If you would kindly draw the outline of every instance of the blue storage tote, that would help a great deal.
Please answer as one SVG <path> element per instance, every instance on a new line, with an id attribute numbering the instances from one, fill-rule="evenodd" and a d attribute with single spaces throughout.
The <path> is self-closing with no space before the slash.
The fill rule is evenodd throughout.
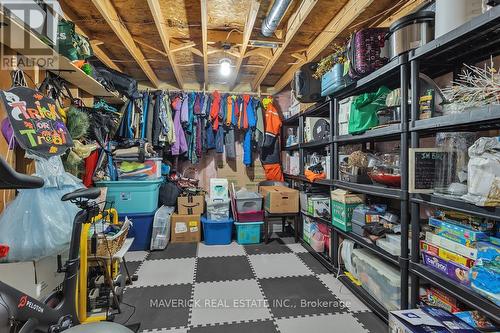
<path id="1" fill-rule="evenodd" d="M 344 75 L 344 65 L 336 63 L 333 68 L 322 76 L 321 81 L 321 91 L 322 89 L 321 95 L 326 96 L 330 95 L 339 90 L 345 87 L 351 83 L 347 75 Z"/>
<path id="2" fill-rule="evenodd" d="M 142 250 L 145 251 L 150 249 L 150 245 L 152 233 L 152 229 L 154 218 L 155 212 L 151 213 L 133 214 L 118 214 L 119 218 L 121 222 L 125 221 L 125 217 L 132 221 L 132 225 L 128 233 L 127 238 L 134 238 L 134 241 L 131 246 L 130 251 L 138 251 Z"/>
<path id="3" fill-rule="evenodd" d="M 106 200 L 110 202 L 114 202 L 114 206 L 119 214 L 127 214 L 150 213 L 154 211 L 158 208 L 159 189 L 164 179 L 157 179 L 159 180 L 131 181 L 102 181 L 96 182 L 96 187 L 108 187 Z"/>
<path id="4" fill-rule="evenodd" d="M 203 225 L 204 241 L 205 245 L 223 245 L 230 244 L 232 239 L 232 232 L 233 220 L 231 219 L 220 220 L 216 221 L 202 217 L 201 220 Z"/>
<path id="5" fill-rule="evenodd" d="M 261 225 L 265 222 L 247 222 L 241 223 L 235 222 L 236 228 L 237 240 L 238 244 L 255 244 L 260 243 L 261 229 Z"/>

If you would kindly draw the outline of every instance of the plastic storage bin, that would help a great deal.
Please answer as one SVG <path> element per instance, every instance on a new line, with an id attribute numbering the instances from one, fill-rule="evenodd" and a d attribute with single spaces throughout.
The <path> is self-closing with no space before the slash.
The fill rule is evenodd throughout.
<path id="1" fill-rule="evenodd" d="M 150 250 L 161 250 L 165 249 L 168 244 L 170 237 L 171 224 L 170 221 L 172 215 L 175 209 L 174 207 L 163 206 L 157 210 L 154 217 L 151 242 Z"/>
<path id="2" fill-rule="evenodd" d="M 158 207 L 159 188 L 163 181 L 161 178 L 157 180 L 143 181 L 104 181 L 96 182 L 96 187 L 108 187 L 106 200 L 110 202 L 114 202 L 114 206 L 119 214 L 131 214 L 150 213 L 155 211 Z"/>
<path id="3" fill-rule="evenodd" d="M 127 237 L 130 238 L 134 237 L 134 241 L 131 246 L 130 251 L 139 251 L 141 250 L 146 251 L 150 249 L 153 222 L 155 213 L 142 213 L 140 214 L 119 214 L 119 221 L 124 221 L 126 216 L 127 218 L 132 221 L 132 225 L 128 233 Z"/>
<path id="4" fill-rule="evenodd" d="M 227 220 L 230 216 L 230 199 L 220 199 L 208 197 L 206 198 L 207 214 L 207 218 L 213 220 Z"/>
<path id="5" fill-rule="evenodd" d="M 201 220 L 203 225 L 204 241 L 205 245 L 223 245 L 230 244 L 232 239 L 232 232 L 233 220 L 229 219 L 218 221 L 213 220 L 202 217 Z"/>
<path id="6" fill-rule="evenodd" d="M 368 292 L 381 304 L 389 311 L 398 310 L 401 302 L 400 273 L 397 269 L 386 263 L 365 249 L 353 249 L 352 254 L 353 275 L 360 280 L 363 288 Z"/>
<path id="7" fill-rule="evenodd" d="M 258 222 L 263 221 L 264 217 L 264 210 L 259 210 L 261 211 L 251 211 L 243 213 L 236 212 L 237 216 L 236 220 L 239 222 Z"/>
<path id="8" fill-rule="evenodd" d="M 261 226 L 262 226 L 264 222 L 251 222 L 241 223 L 235 222 L 236 228 L 237 240 L 238 244 L 255 244 L 260 243 L 261 230 Z"/>
<path id="9" fill-rule="evenodd" d="M 162 178 L 162 158 L 156 158 L 147 158 L 144 163 L 137 162 L 123 161 L 116 158 L 117 166 L 117 176 L 120 181 L 133 181 L 156 180 Z M 128 163 L 129 165 L 134 164 L 138 167 L 132 171 L 127 170 L 124 163 Z"/>
<path id="10" fill-rule="evenodd" d="M 246 192 L 244 193 L 236 193 L 235 199 L 236 203 L 236 208 L 238 213 L 244 213 L 254 211 L 258 211 L 262 210 L 262 197 L 259 193 L 253 192 Z M 244 196 L 241 195 L 244 194 Z"/>

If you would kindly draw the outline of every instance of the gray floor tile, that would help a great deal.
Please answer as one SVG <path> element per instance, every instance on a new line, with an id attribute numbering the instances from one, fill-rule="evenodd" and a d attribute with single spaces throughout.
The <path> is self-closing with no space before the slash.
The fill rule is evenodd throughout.
<path id="1" fill-rule="evenodd" d="M 308 252 L 306 253 L 297 253 L 296 255 L 305 263 L 308 268 L 316 274 L 326 274 L 331 272 L 323 266 L 320 262 L 309 253 Z"/>
<path id="2" fill-rule="evenodd" d="M 187 326 L 189 317 L 189 302 L 191 295 L 192 285 L 189 284 L 171 286 L 134 288 L 127 288 L 124 294 L 124 303 L 122 306 L 122 313 L 115 318 L 115 322 L 123 324 L 127 321 L 126 325 L 141 322 L 141 330 L 148 330 L 162 328 L 184 327 Z M 170 302 L 176 299 L 176 303 Z"/>
<path id="3" fill-rule="evenodd" d="M 206 282 L 225 281 L 234 280 L 251 279 L 255 278 L 248 260 L 246 256 L 233 256 L 229 257 L 218 257 L 198 258 L 196 273 L 196 282 Z"/>
<path id="4" fill-rule="evenodd" d="M 191 328 L 188 332 L 191 333 L 249 333 L 278 333 L 276 329 L 272 320 L 267 320 L 263 321 L 260 321 L 244 323 L 225 324 L 219 325 L 217 324 L 212 326 Z"/>
<path id="5" fill-rule="evenodd" d="M 180 259 L 147 260 L 145 260 L 137 272 L 138 280 L 133 283 L 131 287 L 141 287 L 191 283 L 194 281 L 196 258 L 184 258 Z"/>
<path id="6" fill-rule="evenodd" d="M 149 253 L 148 251 L 128 251 L 125 256 L 125 260 L 129 262 L 136 261 L 141 261 L 145 260 Z"/>
<path id="7" fill-rule="evenodd" d="M 292 252 L 285 244 L 273 243 L 266 244 L 262 243 L 261 244 L 249 245 L 245 245 L 244 247 L 247 255 L 269 254 L 290 253 Z"/>
<path id="8" fill-rule="evenodd" d="M 276 322 L 279 330 L 283 333 L 293 333 L 316 332 L 338 332 L 361 333 L 369 333 L 351 314 L 330 314 L 328 315 L 321 315 L 308 317 L 294 318 L 287 318 L 277 319 Z"/>
<path id="9" fill-rule="evenodd" d="M 287 244 L 287 247 L 293 251 L 291 252 L 298 253 L 308 253 L 308 250 L 300 243 L 290 243 L 292 244 Z"/>
<path id="10" fill-rule="evenodd" d="M 233 242 L 228 245 L 207 245 L 200 243 L 198 247 L 198 257 L 202 258 L 203 257 L 217 257 L 238 256 L 245 255 L 245 252 L 243 246 L 236 243 L 237 242 Z"/>
<path id="11" fill-rule="evenodd" d="M 173 243 L 175 244 L 170 243 L 165 250 L 156 251 L 152 251 L 147 259 L 150 260 L 165 259 L 188 258 L 192 258 L 196 257 L 198 243 Z"/>
<path id="12" fill-rule="evenodd" d="M 329 290 L 341 300 L 341 301 L 345 303 L 351 312 L 364 312 L 369 311 L 369 308 L 360 300 L 344 285 L 332 274 L 323 274 L 317 276 Z"/>
<path id="13" fill-rule="evenodd" d="M 194 301 L 190 319 L 190 326 L 210 325 L 220 323 L 228 323 L 255 320 L 263 320 L 271 318 L 271 314 L 265 303 L 264 298 L 260 290 L 256 280 L 240 280 L 238 281 L 210 282 L 204 283 L 196 283 L 194 286 Z"/>
<path id="14" fill-rule="evenodd" d="M 262 278 L 279 277 L 290 276 L 309 275 L 313 274 L 311 270 L 293 253 L 284 253 L 280 254 L 250 255 L 249 258 L 251 264 L 257 277 Z"/>
<path id="15" fill-rule="evenodd" d="M 361 325 L 366 328 L 369 333 L 385 333 L 389 330 L 387 324 L 383 321 L 376 315 L 372 312 L 365 312 L 359 313 L 352 314 Z"/>
<path id="16" fill-rule="evenodd" d="M 314 276 L 299 276 L 297 277 L 285 277 L 277 278 L 259 279 L 263 292 L 270 305 L 274 318 L 332 313 L 347 312 L 338 299 Z"/>

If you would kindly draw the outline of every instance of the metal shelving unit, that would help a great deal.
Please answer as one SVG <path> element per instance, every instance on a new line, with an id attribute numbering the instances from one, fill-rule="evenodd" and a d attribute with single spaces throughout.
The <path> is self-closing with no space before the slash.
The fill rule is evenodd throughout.
<path id="1" fill-rule="evenodd" d="M 326 102 L 313 106 L 286 123 L 295 122 L 299 127 L 299 145 L 301 161 L 304 161 L 304 149 L 311 149 L 322 146 L 316 143 L 303 145 L 303 133 L 304 117 L 325 115 L 328 109 L 331 127 L 330 142 L 320 143 L 325 147 L 329 145 L 332 159 L 331 168 L 332 179 L 311 183 L 303 176 L 285 175 L 287 179 L 300 183 L 341 188 L 378 197 L 387 198 L 400 201 L 401 241 L 401 252 L 399 256 L 393 256 L 362 237 L 353 233 L 340 230 L 335 227 L 331 228 L 332 263 L 334 270 L 343 270 L 336 255 L 340 242 L 340 238 L 349 239 L 372 252 L 385 261 L 399 268 L 401 273 L 401 309 L 414 308 L 417 304 L 419 288 L 422 282 L 438 286 L 465 303 L 483 313 L 495 321 L 500 322 L 500 308 L 471 289 L 457 284 L 446 277 L 435 272 L 420 263 L 419 237 L 420 231 L 420 204 L 446 208 L 487 218 L 500 220 L 500 208 L 491 208 L 479 207 L 461 200 L 432 194 L 409 194 L 408 189 L 408 156 L 409 148 L 419 148 L 420 137 L 432 135 L 438 131 L 479 130 L 500 129 L 500 105 L 471 109 L 461 113 L 428 119 L 418 120 L 419 104 L 408 101 L 419 101 L 419 74 L 424 73 L 432 77 L 436 77 L 449 72 L 458 73 L 457 68 L 463 63 L 473 64 L 493 56 L 500 54 L 499 34 L 500 30 L 500 5 L 466 24 L 438 38 L 422 47 L 400 56 L 378 70 L 333 94 Z M 338 160 L 340 147 L 347 144 L 369 143 L 400 140 L 401 188 L 393 188 L 363 184 L 357 184 L 339 180 Z M 401 90 L 401 122 L 370 130 L 360 135 L 338 135 L 338 117 L 339 101 L 347 97 L 374 90 L 383 83 L 394 89 L 396 82 Z M 347 276 L 341 276 L 340 280 L 357 296 L 382 318 L 387 320 L 388 311 L 361 287 L 352 282 Z M 410 226 L 412 239 L 410 251 L 408 251 Z M 304 163 L 301 163 L 301 175 L 304 171 Z M 311 251 L 309 246 L 305 244 L 306 248 Z M 326 222 L 321 218 L 320 223 Z"/>
<path id="2" fill-rule="evenodd" d="M 436 77 L 451 71 L 455 77 L 463 63 L 474 64 L 500 54 L 499 34 L 500 30 L 500 6 L 494 8 L 452 31 L 411 52 L 409 56 L 411 75 L 411 100 L 416 101 L 419 97 L 419 73 L 424 73 L 432 77 Z M 437 286 L 471 307 L 481 312 L 494 321 L 500 322 L 500 308 L 468 287 L 463 286 L 432 270 L 420 263 L 419 235 L 420 231 L 420 205 L 445 208 L 500 221 L 500 208 L 491 208 L 479 207 L 456 198 L 432 194 L 411 194 L 410 199 L 412 244 L 409 268 L 411 284 L 410 306 L 414 307 L 418 304 L 419 289 L 422 282 Z M 500 129 L 500 109 L 498 105 L 479 108 L 473 108 L 461 113 L 421 120 L 419 120 L 419 104 L 414 102 L 411 106 L 411 116 L 409 127 L 411 139 L 410 147 L 419 148 L 421 137 L 434 135 L 439 131 L 458 131 L 462 130 L 477 131 L 488 129 Z"/>

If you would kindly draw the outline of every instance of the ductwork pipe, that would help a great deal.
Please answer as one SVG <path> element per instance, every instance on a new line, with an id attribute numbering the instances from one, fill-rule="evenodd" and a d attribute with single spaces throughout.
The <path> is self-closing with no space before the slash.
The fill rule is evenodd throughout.
<path id="1" fill-rule="evenodd" d="M 266 37 L 271 37 L 277 28 L 292 0 L 275 0 L 271 9 L 267 17 L 263 20 L 261 30 L 261 34 Z"/>

